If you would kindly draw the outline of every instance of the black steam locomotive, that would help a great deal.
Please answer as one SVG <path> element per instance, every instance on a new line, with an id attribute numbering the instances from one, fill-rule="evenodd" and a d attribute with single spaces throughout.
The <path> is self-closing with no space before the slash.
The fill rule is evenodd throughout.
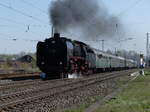
<path id="1" fill-rule="evenodd" d="M 132 68 L 137 66 L 137 64 L 135 61 L 126 59 L 122 57 L 115 56 L 107 54 L 99 50 L 91 48 L 90 46 L 82 42 L 78 41 L 73 41 L 70 39 L 64 37 L 60 37 L 60 34 L 55 32 L 54 37 L 47 39 L 43 42 L 38 42 L 37 47 L 37 65 L 43 73 L 41 76 L 44 78 L 55 78 L 68 77 L 68 74 L 74 74 L 74 73 L 86 75 L 91 74 L 94 72 L 101 71 L 112 70 L 128 68 Z"/>

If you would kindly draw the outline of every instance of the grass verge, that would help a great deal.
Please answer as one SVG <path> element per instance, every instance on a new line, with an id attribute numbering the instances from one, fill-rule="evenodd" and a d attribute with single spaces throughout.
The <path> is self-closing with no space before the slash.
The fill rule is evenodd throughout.
<path id="1" fill-rule="evenodd" d="M 140 76 L 129 84 L 127 88 L 126 88 L 117 96 L 112 99 L 102 106 L 101 106 L 94 112 L 150 112 L 150 72 L 148 71 L 146 71 L 146 76 Z"/>

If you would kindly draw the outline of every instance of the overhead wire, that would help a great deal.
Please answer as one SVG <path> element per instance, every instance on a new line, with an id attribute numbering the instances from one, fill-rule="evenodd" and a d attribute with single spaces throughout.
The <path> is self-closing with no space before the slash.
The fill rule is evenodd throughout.
<path id="1" fill-rule="evenodd" d="M 124 13 L 128 13 L 126 12 L 130 10 L 133 8 L 137 5 L 142 1 L 144 0 L 136 0 L 138 1 L 134 2 L 134 4 L 133 4 L 125 10 L 120 12 L 118 16 L 117 14 L 118 17 L 124 14 Z M 86 27 L 91 27 L 90 24 L 91 23 L 94 21 L 89 20 L 89 23 L 87 24 L 88 26 Z M 118 29 L 119 25 L 118 27 L 118 24 L 114 24 L 114 28 Z M 118 34 L 118 31 L 117 32 Z M 120 31 L 120 33 L 121 33 L 121 32 Z"/>
<path id="2" fill-rule="evenodd" d="M 26 13 L 14 8 L 10 5 L 10 6 L 0 3 L 0 6 L 4 7 L 13 11 L 29 18 L 33 19 L 37 21 L 46 24 L 44 25 L 35 25 L 37 24 L 33 25 L 29 24 L 29 25 L 15 21 L 11 19 L 1 18 L 0 16 L 0 19 L 2 19 L 6 21 L 7 21 L 20 25 L 26 26 L 27 28 L 26 32 L 28 32 L 30 30 L 30 26 L 35 27 L 45 27 L 49 26 L 49 24 L 44 22 L 37 18 Z M 20 41 L 18 40 L 32 42 L 37 42 L 40 40 L 26 39 L 21 38 L 23 39 L 17 38 L 16 38 L 13 36 L 4 35 L 5 37 L 9 37 L 7 38 L 3 38 L 3 37 L 0 39 L 14 41 Z M 33 6 L 34 5 L 28 2 L 24 1 L 23 2 L 34 7 L 35 8 L 39 10 L 47 15 L 47 13 L 43 11 L 39 8 L 35 6 Z M 5 25 L 1 25 L 0 27 L 3 27 L 7 25 Z"/>
<path id="3" fill-rule="evenodd" d="M 120 12 L 117 16 L 119 17 L 126 13 L 130 10 L 134 8 L 136 6 L 141 2 L 145 0 L 136 0 L 135 2 L 124 10 Z"/>
<path id="4" fill-rule="evenodd" d="M 48 24 L 42 25 L 36 25 L 26 24 L 14 21 L 15 20 L 3 18 L 0 17 L 0 19 L 4 19 L 3 20 L 15 23 L 19 25 L 22 25 L 28 28 L 25 30 L 26 33 L 29 32 L 30 28 L 33 27 L 48 27 L 49 25 Z M 14 11 L 25 16 L 33 19 L 37 21 L 42 22 L 41 20 L 32 16 L 18 10 L 13 8 L 13 7 L 5 5 L 5 4 L 0 3 L 0 6 L 2 6 L 9 9 Z M 0 27 L 5 27 L 8 25 L 0 25 Z M 39 8 L 38 10 L 40 10 Z M 28 4 L 29 4 L 29 3 L 28 2 Z M 30 5 L 31 5 L 31 4 L 30 3 Z"/>
<path id="5" fill-rule="evenodd" d="M 18 0 L 20 1 L 35 8 L 36 9 L 45 14 L 48 15 L 48 13 L 40 8 L 36 6 L 30 2 L 28 2 L 25 0 Z"/>
<path id="6" fill-rule="evenodd" d="M 11 19 L 0 17 L 0 19 L 8 22 L 14 23 L 20 25 L 25 25 L 25 24 Z"/>
<path id="7" fill-rule="evenodd" d="M 18 41 L 20 40 L 33 42 L 37 42 L 44 39 L 40 38 L 42 39 L 35 39 L 37 38 L 31 39 L 23 38 L 19 38 L 23 36 L 26 37 L 26 36 L 24 35 L 29 34 L 33 35 L 38 34 L 34 32 L 27 28 L 26 31 L 24 28 L 24 30 L 21 34 L 21 31 L 19 35 L 18 34 L 16 35 L 9 34 L 11 35 L 7 34 L 2 34 L 4 33 L 1 34 L 0 32 L 0 40 L 5 40 Z M 34 37 L 36 36 L 29 36 L 33 38 Z M 50 37 L 48 36 L 46 36 L 46 37 Z M 29 37 L 28 35 L 27 37 Z M 42 35 L 42 37 L 43 37 L 43 36 Z M 5 37 L 5 38 L 4 39 L 4 37 Z M 44 37 L 45 37 L 45 36 L 44 36 Z"/>
<path id="8" fill-rule="evenodd" d="M 42 23 L 49 24 L 47 23 L 46 23 L 39 19 L 33 16 L 21 11 L 14 8 L 10 6 L 8 6 L 4 4 L 0 3 L 0 6 L 4 7 L 13 11 L 27 17 L 35 20 Z"/>
<path id="9" fill-rule="evenodd" d="M 28 23 L 26 24 L 22 22 L 15 21 L 15 20 L 2 17 L 0 17 L 0 20 L 7 21 L 7 22 L 15 24 L 19 26 L 25 26 L 26 27 L 30 25 L 30 26 L 35 27 L 49 27 L 49 25 L 43 24 L 30 24 Z M 1 24 L 0 27 L 6 26 L 10 26 L 11 25 Z"/>
<path id="10" fill-rule="evenodd" d="M 26 27 L 27 29 L 31 29 L 31 27 L 34 27 L 34 28 L 48 28 L 48 26 L 45 26 L 45 25 L 37 25 L 35 24 L 35 25 L 34 24 L 32 25 L 32 24 L 21 25 L 21 24 L 19 25 L 19 24 L 15 24 L 16 25 L 0 24 L 0 27 L 8 27 L 9 28 L 15 27 L 17 25 L 17 27 L 16 28 L 19 28 L 20 29 L 20 27 Z M 29 28 L 30 27 L 30 28 Z"/>
<path id="11" fill-rule="evenodd" d="M 19 40 L 23 41 L 36 42 L 40 41 L 41 40 L 28 39 L 23 39 L 25 38 L 19 39 L 20 38 L 15 38 L 15 36 L 10 36 L 5 34 L 1 34 L 0 32 L 0 35 L 5 35 L 3 36 L 8 37 L 6 38 L 0 37 L 1 40 L 5 40 L 16 41 L 21 41 Z"/>
<path id="12" fill-rule="evenodd" d="M 119 17 L 123 16 L 125 14 L 136 6 L 143 1 L 145 0 L 136 0 L 136 1 L 124 10 L 122 11 L 117 15 L 115 16 Z M 119 32 L 118 28 L 119 30 L 119 27 L 117 23 L 115 29 L 116 27 L 116 33 L 118 36 L 119 42 L 121 38 L 119 37 L 124 37 L 122 36 L 124 35 L 120 34 L 124 32 Z M 120 44 L 120 49 L 121 47 L 121 42 Z M 116 40 L 116 42 L 117 42 L 117 41 Z"/>

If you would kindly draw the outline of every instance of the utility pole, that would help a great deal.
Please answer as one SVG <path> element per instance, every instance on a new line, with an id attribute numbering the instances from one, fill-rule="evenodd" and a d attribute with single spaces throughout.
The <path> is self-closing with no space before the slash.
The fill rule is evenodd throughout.
<path id="1" fill-rule="evenodd" d="M 118 55 L 117 52 L 117 48 L 115 48 L 115 55 L 117 56 Z"/>
<path id="2" fill-rule="evenodd" d="M 147 33 L 147 37 L 146 48 L 146 62 L 147 68 L 149 65 L 149 60 L 148 62 L 149 58 L 149 33 Z"/>
<path id="3" fill-rule="evenodd" d="M 104 51 L 104 44 L 105 40 L 95 40 L 98 42 L 102 41 L 100 42 L 102 42 L 102 49 L 100 50 Z"/>
<path id="4" fill-rule="evenodd" d="M 100 40 L 102 41 L 102 51 L 104 51 L 104 40 Z"/>
<path id="5" fill-rule="evenodd" d="M 104 51 L 104 44 L 105 40 L 87 40 L 85 41 L 90 41 L 99 42 L 97 43 L 102 42 L 102 45 L 101 48 L 102 46 L 101 50 Z"/>

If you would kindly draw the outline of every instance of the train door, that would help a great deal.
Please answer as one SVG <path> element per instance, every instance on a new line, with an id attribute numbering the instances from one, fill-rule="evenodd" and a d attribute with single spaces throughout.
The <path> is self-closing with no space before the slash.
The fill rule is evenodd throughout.
<path id="1" fill-rule="evenodd" d="M 86 60 L 87 60 L 89 64 L 89 68 L 91 69 L 95 69 L 96 67 L 96 56 L 94 52 L 95 51 L 91 51 L 93 50 L 87 48 L 87 55 Z"/>

